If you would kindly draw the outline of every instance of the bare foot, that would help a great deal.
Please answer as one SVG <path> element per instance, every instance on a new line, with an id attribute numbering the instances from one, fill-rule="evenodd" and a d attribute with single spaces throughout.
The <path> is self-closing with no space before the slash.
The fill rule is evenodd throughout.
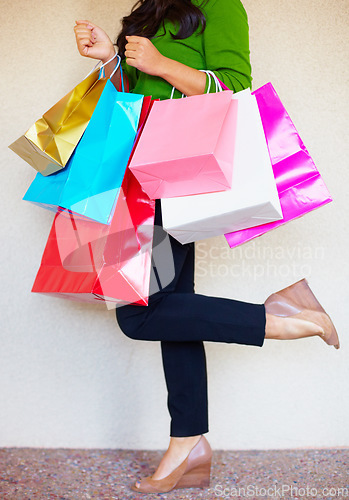
<path id="1" fill-rule="evenodd" d="M 281 317 L 266 313 L 266 329 L 265 338 L 285 340 L 296 339 L 317 335 L 325 338 L 325 332 L 320 326 L 310 321 L 293 317 Z"/>
<path id="2" fill-rule="evenodd" d="M 168 448 L 161 460 L 159 465 L 157 469 L 153 475 L 151 479 L 158 480 L 162 479 L 167 476 L 183 462 L 200 439 L 201 435 L 196 436 L 182 437 L 179 438 L 175 437 L 171 437 L 170 443 Z M 140 482 L 136 482 L 136 486 L 139 487 Z"/>

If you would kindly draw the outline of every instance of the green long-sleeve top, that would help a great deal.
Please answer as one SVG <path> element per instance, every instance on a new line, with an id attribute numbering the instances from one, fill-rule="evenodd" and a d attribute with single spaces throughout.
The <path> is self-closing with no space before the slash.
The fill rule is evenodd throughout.
<path id="1" fill-rule="evenodd" d="M 162 55 L 199 70 L 206 69 L 213 71 L 222 82 L 230 89 L 236 92 L 251 87 L 251 72 L 249 42 L 249 33 L 247 16 L 243 6 L 239 0 L 209 0 L 202 9 L 206 19 L 206 30 L 200 35 L 201 26 L 188 38 L 181 40 L 175 40 L 171 37 L 170 30 L 175 34 L 178 30 L 178 26 L 174 26 L 170 21 L 165 20 L 165 31 L 162 25 L 156 34 L 151 40 L 154 45 Z M 144 95 L 150 95 L 155 99 L 170 99 L 172 88 L 167 81 L 159 77 L 146 74 L 128 65 L 125 58 L 122 62 L 122 67 L 128 78 L 131 92 Z M 174 94 L 175 99 L 181 97 L 181 93 L 177 89 Z M 215 92 L 215 86 L 212 81 L 210 92 Z M 192 0 L 193 4 L 200 5 L 201 0 Z M 205 93 L 208 89 L 209 79 L 207 75 Z"/>

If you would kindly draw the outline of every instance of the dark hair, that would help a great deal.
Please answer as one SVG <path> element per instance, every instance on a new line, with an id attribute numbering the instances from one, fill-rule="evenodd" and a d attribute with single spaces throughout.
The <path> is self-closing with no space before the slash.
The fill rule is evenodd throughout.
<path id="1" fill-rule="evenodd" d="M 184 39 L 190 36 L 201 26 L 200 34 L 205 30 L 206 24 L 206 20 L 203 12 L 199 9 L 209 0 L 203 0 L 199 7 L 192 4 L 191 0 L 138 0 L 131 10 L 131 14 L 122 19 L 122 29 L 118 36 L 116 43 L 119 55 L 123 58 L 125 57 L 125 46 L 127 42 L 125 37 L 128 35 L 136 35 L 150 38 L 154 37 L 161 24 L 164 26 L 165 19 L 169 20 L 173 23 L 179 23 L 179 28 L 176 34 L 170 32 L 173 39 Z"/>

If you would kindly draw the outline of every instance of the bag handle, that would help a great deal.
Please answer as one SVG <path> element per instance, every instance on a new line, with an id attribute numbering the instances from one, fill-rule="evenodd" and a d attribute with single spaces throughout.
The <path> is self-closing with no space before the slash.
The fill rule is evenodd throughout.
<path id="1" fill-rule="evenodd" d="M 115 55 L 110 59 L 106 62 L 100 66 L 100 73 L 99 78 L 101 78 L 101 75 L 105 76 L 105 74 L 104 67 L 117 57 L 118 61 L 112 73 L 109 78 L 112 78 L 120 66 L 121 74 L 122 76 L 121 59 L 121 58 L 116 52 Z M 101 63 L 101 61 L 98 61 L 94 68 L 91 70 L 85 78 L 89 77 L 98 67 Z M 122 90 L 124 93 L 124 86 L 123 77 L 122 80 Z"/>
<path id="2" fill-rule="evenodd" d="M 212 77 L 214 81 L 216 86 L 216 92 L 220 92 L 224 90 L 222 86 L 220 81 L 213 71 L 209 70 L 200 70 L 198 71 L 205 72 L 209 77 L 209 83 L 208 88 L 206 93 L 210 93 L 211 84 L 212 82 Z M 173 99 L 174 91 L 177 90 L 173 86 L 171 94 L 170 99 Z M 186 97 L 182 92 L 182 98 Z"/>
<path id="3" fill-rule="evenodd" d="M 216 92 L 221 92 L 224 90 L 222 86 L 222 82 L 221 82 L 213 71 L 209 70 L 199 70 L 203 72 L 204 72 L 210 76 L 208 77 L 212 77 L 215 83 L 216 87 Z M 210 88 L 211 84 L 211 78 L 209 78 L 209 84 L 207 93 L 209 93 Z"/>
<path id="4" fill-rule="evenodd" d="M 125 92 L 124 83 L 123 72 L 121 64 L 121 60 L 120 56 L 118 56 L 119 58 L 118 64 L 117 65 L 110 77 L 111 79 L 113 75 L 114 75 L 118 68 L 120 68 L 120 74 L 121 82 L 122 92 Z"/>

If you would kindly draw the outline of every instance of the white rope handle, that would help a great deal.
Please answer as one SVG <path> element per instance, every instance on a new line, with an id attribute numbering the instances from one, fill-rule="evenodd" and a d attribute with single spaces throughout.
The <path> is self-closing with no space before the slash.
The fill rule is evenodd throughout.
<path id="1" fill-rule="evenodd" d="M 171 94 L 170 99 L 173 99 L 174 91 L 177 89 L 174 87 L 173 86 Z M 180 97 L 184 98 L 185 96 L 182 92 L 182 96 Z"/>
<path id="2" fill-rule="evenodd" d="M 117 57 L 118 58 L 118 62 L 111 76 L 112 77 L 119 67 L 121 62 L 121 58 L 116 52 L 115 55 L 105 63 L 100 66 L 100 70 L 103 71 L 104 71 L 104 67 Z M 97 68 L 101 63 L 103 61 L 98 61 L 94 68 L 91 70 L 85 78 L 89 77 Z"/>
<path id="3" fill-rule="evenodd" d="M 204 72 L 210 76 L 208 77 L 212 77 L 215 82 L 216 86 L 216 92 L 222 92 L 223 90 L 222 86 L 218 78 L 214 72 L 210 70 L 199 70 L 203 72 Z M 207 93 L 209 93 L 210 88 L 211 84 L 211 79 L 209 79 L 209 85 Z"/>
<path id="4" fill-rule="evenodd" d="M 210 93 L 211 84 L 212 82 L 211 78 L 213 78 L 214 81 L 216 86 L 216 92 L 221 92 L 224 90 L 218 78 L 213 71 L 209 70 L 200 70 L 198 71 L 205 72 L 209 77 L 209 83 L 208 88 L 206 93 Z M 173 86 L 171 94 L 170 99 L 173 99 L 174 93 L 176 89 Z M 182 98 L 186 97 L 182 92 Z"/>
<path id="5" fill-rule="evenodd" d="M 121 58 L 118 54 L 117 57 L 118 61 L 114 69 L 109 78 L 111 79 L 114 75 L 120 66 L 120 70 L 121 69 L 120 64 L 121 66 Z M 113 60 L 115 58 L 112 58 L 109 62 Z M 104 66 L 103 68 L 103 73 L 104 71 Z M 107 64 L 109 63 L 104 63 Z"/>

